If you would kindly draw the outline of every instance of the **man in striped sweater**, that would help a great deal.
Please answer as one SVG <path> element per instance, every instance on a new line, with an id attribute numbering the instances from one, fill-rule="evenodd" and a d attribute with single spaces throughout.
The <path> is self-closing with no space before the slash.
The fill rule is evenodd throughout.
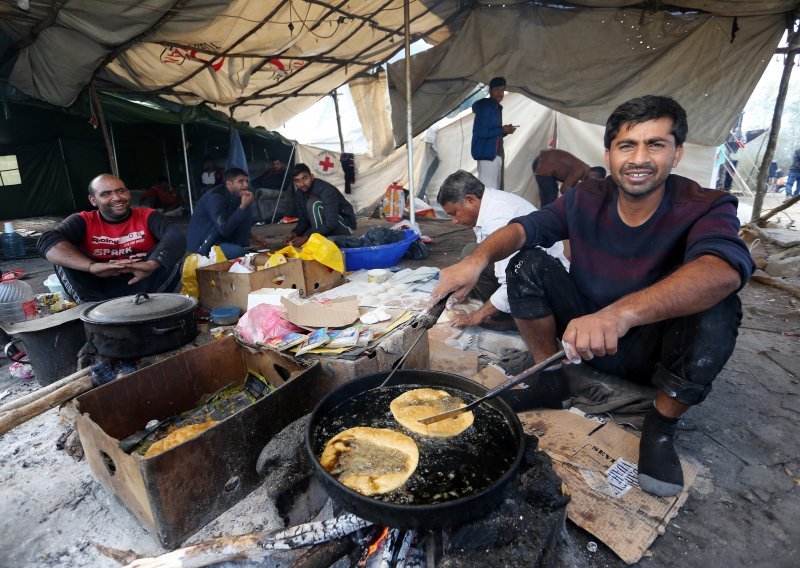
<path id="1" fill-rule="evenodd" d="M 747 282 L 755 266 L 738 233 L 737 200 L 727 192 L 703 189 L 693 181 L 670 173 L 681 158 L 688 129 L 685 112 L 676 101 L 666 97 L 646 96 L 621 104 L 608 119 L 605 134 L 605 160 L 611 176 L 603 180 L 588 180 L 540 210 L 511 221 L 508 226 L 495 232 L 461 263 L 443 270 L 432 300 L 451 292 L 463 299 L 487 264 L 519 251 L 508 264 L 507 279 L 511 313 L 536 362 L 556 352 L 559 336 L 572 360 L 579 358 L 595 369 L 633 381 L 650 383 L 658 389 L 653 408 L 646 415 L 640 443 L 639 482 L 643 490 L 662 496 L 676 495 L 683 487 L 683 475 L 673 441 L 678 418 L 691 406 L 702 402 L 733 350 L 741 317 L 741 305 L 737 293 Z M 569 238 L 573 255 L 569 272 L 538 248 Z"/>

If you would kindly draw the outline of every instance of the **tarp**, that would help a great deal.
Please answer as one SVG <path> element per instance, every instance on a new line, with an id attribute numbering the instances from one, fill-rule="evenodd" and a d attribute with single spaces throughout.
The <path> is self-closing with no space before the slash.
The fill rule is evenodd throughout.
<path id="1" fill-rule="evenodd" d="M 709 14 L 679 14 L 628 9 L 567 10 L 525 4 L 501 9 L 481 8 L 471 11 L 464 25 L 446 42 L 413 57 L 413 82 L 414 134 L 422 131 L 463 99 L 476 82 L 488 83 L 493 76 L 505 76 L 508 90 L 520 92 L 555 110 L 590 123 L 603 124 L 616 105 L 640 95 L 656 94 L 674 97 L 687 111 L 690 123 L 689 140 L 706 145 L 720 144 L 755 87 L 785 31 L 786 21 L 782 14 L 741 17 L 726 17 Z M 405 131 L 405 99 L 404 61 L 389 65 L 394 129 L 399 140 Z M 704 9 L 712 10 L 714 2 L 705 2 Z"/>
<path id="2" fill-rule="evenodd" d="M 94 0 L 38 0 L 25 9 L 10 1 L 0 3 L 0 31 L 11 44 L 0 56 L 0 66 L 12 64 L 8 79 L 13 86 L 34 97 L 59 105 L 69 105 L 94 77 L 99 89 L 142 93 L 192 105 L 204 101 L 233 111 L 234 117 L 272 130 L 339 86 L 385 62 L 403 47 L 403 0 L 324 1 L 318 0 L 149 0 L 145 2 L 98 2 Z M 712 144 L 731 124 L 727 113 L 739 111 L 771 56 L 797 4 L 796 0 L 675 0 L 668 4 L 622 0 L 588 0 L 556 3 L 507 1 L 417 0 L 409 3 L 412 35 L 436 45 L 452 37 L 448 51 L 435 66 L 435 74 L 418 83 L 418 93 L 434 93 L 430 104 L 414 104 L 420 117 L 417 132 L 451 109 L 467 87 L 454 88 L 464 80 L 485 82 L 493 75 L 505 74 L 511 86 L 550 107 L 583 120 L 600 124 L 614 105 L 630 97 L 651 92 L 675 96 L 692 114 L 694 140 Z"/>

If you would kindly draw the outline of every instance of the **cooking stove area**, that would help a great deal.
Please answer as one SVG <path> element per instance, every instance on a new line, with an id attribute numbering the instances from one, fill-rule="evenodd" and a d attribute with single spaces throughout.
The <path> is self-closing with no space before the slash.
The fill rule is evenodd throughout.
<path id="1" fill-rule="evenodd" d="M 287 428 L 266 446 L 259 460 L 258 469 L 264 472 L 264 483 L 275 488 L 274 499 L 277 511 L 288 527 L 259 541 L 258 545 L 263 562 L 259 566 L 290 566 L 295 568 L 342 567 L 398 567 L 559 566 L 566 551 L 563 545 L 568 496 L 562 493 L 562 482 L 552 469 L 550 458 L 537 448 L 537 438 L 527 436 L 524 458 L 516 476 L 494 510 L 473 521 L 432 530 L 405 530 L 376 525 L 345 510 L 328 496 L 315 474 L 304 446 L 303 433 L 309 420 L 308 415 Z M 270 552 L 303 549 L 301 556 L 289 556 Z"/>

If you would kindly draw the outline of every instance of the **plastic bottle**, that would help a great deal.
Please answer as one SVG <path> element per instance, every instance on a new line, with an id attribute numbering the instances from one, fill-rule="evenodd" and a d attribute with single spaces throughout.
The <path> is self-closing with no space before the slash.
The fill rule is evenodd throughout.
<path id="1" fill-rule="evenodd" d="M 23 239 L 14 229 L 12 222 L 5 222 L 5 228 L 2 237 L 2 243 L 3 253 L 6 258 L 10 259 L 25 258 L 25 249 Z"/>
<path id="2" fill-rule="evenodd" d="M 18 279 L 19 273 L 13 272 L 7 272 L 0 277 L 0 321 L 7 323 L 14 323 L 36 318 L 38 315 L 35 302 L 35 296 L 33 290 L 29 284 Z"/>

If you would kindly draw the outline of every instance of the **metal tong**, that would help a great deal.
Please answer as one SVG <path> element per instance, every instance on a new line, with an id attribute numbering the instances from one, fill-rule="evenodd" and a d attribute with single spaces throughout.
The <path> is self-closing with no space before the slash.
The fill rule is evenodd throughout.
<path id="1" fill-rule="evenodd" d="M 458 415 L 471 410 L 486 401 L 494 398 L 498 395 L 528 378 L 533 376 L 565 357 L 565 351 L 562 349 L 538 364 L 520 373 L 480 398 L 465 406 L 418 420 L 418 422 L 426 425 L 438 422 Z"/>
<path id="2" fill-rule="evenodd" d="M 394 374 L 404 363 L 406 359 L 413 350 L 424 335 L 426 330 L 434 326 L 445 309 L 449 296 L 442 299 L 422 314 L 421 323 L 421 328 L 417 337 L 406 352 L 396 364 L 384 381 L 376 388 L 382 388 L 388 383 Z"/>

